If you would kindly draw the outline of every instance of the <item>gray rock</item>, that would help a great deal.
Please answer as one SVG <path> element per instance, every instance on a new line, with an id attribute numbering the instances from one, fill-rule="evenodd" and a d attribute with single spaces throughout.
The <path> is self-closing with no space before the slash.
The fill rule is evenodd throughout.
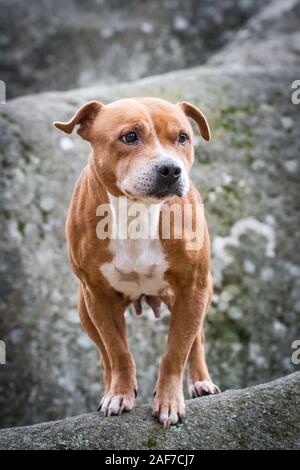
<path id="1" fill-rule="evenodd" d="M 1 280 L 0 335 L 7 345 L 7 365 L 0 367 L 0 426 L 25 425 L 95 410 L 102 391 L 96 349 L 81 329 L 76 312 L 76 281 L 67 262 L 64 229 L 65 217 L 72 190 L 89 152 L 88 144 L 75 135 L 62 142 L 65 137 L 52 127 L 52 121 L 68 119 L 78 106 L 91 99 L 100 99 L 106 102 L 126 96 L 156 95 L 174 102 L 185 99 L 199 105 L 207 116 L 212 128 L 213 140 L 208 144 L 196 140 L 196 158 L 192 177 L 205 198 L 206 213 L 213 242 L 213 273 L 215 281 L 215 297 L 206 322 L 207 356 L 213 379 L 222 389 L 243 387 L 269 380 L 298 370 L 291 360 L 293 340 L 300 338 L 299 309 L 300 296 L 299 207 L 299 174 L 286 169 L 285 161 L 299 161 L 300 149 L 298 121 L 299 108 L 290 101 L 291 83 L 297 75 L 296 71 L 284 69 L 268 72 L 249 69 L 235 73 L 225 68 L 215 69 L 198 68 L 145 79 L 135 83 L 84 89 L 61 93 L 49 93 L 15 99 L 0 108 L 0 156 L 1 212 L 0 270 Z M 148 311 L 139 319 L 129 310 L 127 317 L 130 344 L 136 360 L 139 388 L 138 403 L 151 403 L 160 358 L 165 348 L 168 322 L 167 313 L 158 321 Z M 295 124 L 287 129 L 282 125 L 282 115 Z"/>
<path id="2" fill-rule="evenodd" d="M 61 421 L 45 423 L 22 428 L 0 430 L 0 450 L 32 449 L 36 450 L 45 449 L 91 449 L 130 450 L 134 449 L 149 450 L 167 450 L 182 449 L 186 450 L 207 449 L 249 449 L 253 450 L 266 449 L 300 449 L 300 373 L 296 373 L 270 383 L 238 391 L 228 391 L 220 395 L 194 399 L 187 402 L 187 416 L 182 424 L 165 429 L 155 421 L 148 406 L 137 406 L 133 412 L 121 416 L 105 418 L 97 413 L 92 413 L 66 419 Z"/>
<path id="3" fill-rule="evenodd" d="M 258 14 L 253 16 L 241 29 L 228 44 L 214 54 L 208 61 L 208 65 L 230 65 L 233 70 L 242 69 L 246 66 L 261 66 L 267 69 L 286 66 L 287 67 L 295 67 L 300 65 L 300 0 L 274 0 L 263 8 Z M 286 125 L 289 126 L 289 121 L 286 121 Z"/>
<path id="4" fill-rule="evenodd" d="M 138 0 L 123 1 L 85 0 L 69 0 L 62 2 L 53 2 L 46 0 L 0 0 L 0 49 L 1 79 L 6 81 L 8 97 L 48 90 L 72 89 L 77 87 L 90 85 L 95 82 L 108 83 L 131 80 L 148 75 L 199 65 L 207 60 L 211 54 L 227 43 L 232 36 L 261 6 L 261 0 L 227 0 L 221 2 L 217 0 L 185 0 L 184 5 L 178 0 L 151 0 L 151 2 L 142 2 Z"/>

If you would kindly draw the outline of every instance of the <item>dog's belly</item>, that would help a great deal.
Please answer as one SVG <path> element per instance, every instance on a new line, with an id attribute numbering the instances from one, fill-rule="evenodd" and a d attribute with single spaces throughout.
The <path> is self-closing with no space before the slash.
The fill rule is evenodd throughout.
<path id="1" fill-rule="evenodd" d="M 109 248 L 115 256 L 110 263 L 106 263 L 100 266 L 100 271 L 116 291 L 120 292 L 128 297 L 132 300 L 139 298 L 142 294 L 156 296 L 164 289 L 168 287 L 168 283 L 164 280 L 164 274 L 168 267 L 168 264 L 166 260 L 159 240 L 114 240 L 110 242 Z"/>

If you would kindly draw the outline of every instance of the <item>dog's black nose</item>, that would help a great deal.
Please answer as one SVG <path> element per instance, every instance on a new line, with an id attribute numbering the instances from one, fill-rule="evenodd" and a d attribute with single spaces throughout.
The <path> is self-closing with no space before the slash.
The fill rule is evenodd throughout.
<path id="1" fill-rule="evenodd" d="M 158 169 L 158 172 L 161 179 L 161 182 L 165 184 L 170 184 L 174 183 L 178 180 L 181 175 L 181 168 L 173 162 L 167 162 L 167 161 L 161 163 Z"/>

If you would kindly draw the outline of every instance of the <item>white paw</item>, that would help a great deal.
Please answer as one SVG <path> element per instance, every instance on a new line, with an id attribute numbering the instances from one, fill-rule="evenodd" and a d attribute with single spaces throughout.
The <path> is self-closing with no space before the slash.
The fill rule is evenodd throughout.
<path id="1" fill-rule="evenodd" d="M 98 411 L 100 411 L 106 416 L 120 415 L 123 412 L 131 411 L 134 405 L 135 393 L 123 394 L 119 394 L 117 395 L 112 393 L 108 393 L 101 401 Z"/>
<path id="2" fill-rule="evenodd" d="M 213 383 L 213 382 L 206 380 L 202 381 L 198 381 L 189 385 L 189 393 L 191 398 L 194 398 L 212 394 L 217 394 L 221 393 L 221 391 L 218 386 Z"/>
<path id="3" fill-rule="evenodd" d="M 176 424 L 181 421 L 185 414 L 185 406 L 183 398 L 175 399 L 164 399 L 160 400 L 156 395 L 154 402 L 152 414 L 164 427 L 168 427 Z"/>

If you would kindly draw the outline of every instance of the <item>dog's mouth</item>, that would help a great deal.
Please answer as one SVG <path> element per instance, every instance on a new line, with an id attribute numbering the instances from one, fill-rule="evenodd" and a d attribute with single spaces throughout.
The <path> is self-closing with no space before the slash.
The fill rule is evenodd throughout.
<path id="1" fill-rule="evenodd" d="M 158 198 L 159 199 L 164 199 L 168 197 L 171 197 L 175 195 L 174 193 L 167 190 L 162 190 L 156 193 L 150 195 L 153 197 L 153 196 Z"/>
<path id="2" fill-rule="evenodd" d="M 177 188 L 176 190 L 172 190 L 167 188 L 163 188 L 156 191 L 152 191 L 147 193 L 142 193 L 126 191 L 123 190 L 125 196 L 135 201 L 148 201 L 146 200 L 160 201 L 168 199 L 176 196 L 181 197 L 183 197 L 184 193 L 183 189 L 181 188 Z"/>
<path id="3" fill-rule="evenodd" d="M 158 191 L 152 193 L 150 196 L 155 197 L 156 197 L 159 199 L 165 199 L 165 198 L 177 196 L 182 197 L 184 194 L 184 192 L 182 188 L 179 187 L 174 190 L 171 190 L 167 188 L 158 190 Z"/>
<path id="4" fill-rule="evenodd" d="M 159 200 L 166 199 L 176 196 L 181 197 L 183 197 L 185 192 L 182 187 L 172 189 L 170 188 L 159 188 L 161 189 L 154 190 L 147 192 L 130 191 L 126 190 L 123 189 L 124 195 L 130 198 L 130 199 L 138 201 L 138 200 L 157 199 Z"/>

